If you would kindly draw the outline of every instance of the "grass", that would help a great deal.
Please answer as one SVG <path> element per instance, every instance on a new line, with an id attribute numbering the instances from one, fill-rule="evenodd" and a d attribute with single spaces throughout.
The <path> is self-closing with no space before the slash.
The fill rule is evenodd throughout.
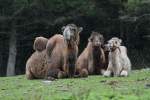
<path id="1" fill-rule="evenodd" d="M 137 70 L 133 71 L 131 75 L 128 77 L 114 77 L 106 78 L 102 76 L 99 75 L 95 76 L 90 76 L 87 78 L 65 79 L 60 79 L 49 83 L 43 82 L 45 80 L 27 80 L 24 75 L 17 76 L 13 77 L 0 77 L 0 100 L 150 100 L 150 70 L 146 69 L 142 69 L 144 70 Z"/>

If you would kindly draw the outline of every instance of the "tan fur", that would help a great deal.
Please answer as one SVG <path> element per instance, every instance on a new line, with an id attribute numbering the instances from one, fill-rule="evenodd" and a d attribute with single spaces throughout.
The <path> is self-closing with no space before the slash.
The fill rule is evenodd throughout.
<path id="1" fill-rule="evenodd" d="M 28 60 L 26 64 L 26 75 L 27 79 L 41 78 L 45 78 L 47 69 L 47 63 L 45 59 L 46 59 L 46 51 L 45 50 L 41 51 L 43 52 L 35 51 Z"/>
<path id="2" fill-rule="evenodd" d="M 121 45 L 121 41 L 123 40 L 120 39 L 115 37 L 108 41 L 108 47 L 110 48 L 109 57 L 108 56 L 109 61 L 107 70 L 104 74 L 104 76 L 111 76 L 112 73 L 114 76 L 128 76 L 131 69 L 131 64 L 130 60 L 127 55 L 127 50 L 125 46 L 119 46 Z"/>
<path id="3" fill-rule="evenodd" d="M 28 79 L 41 78 L 46 78 L 48 76 L 54 77 L 54 78 L 58 77 L 57 75 L 59 74 L 59 78 L 61 74 L 62 76 L 62 73 L 60 71 L 64 68 L 62 68 L 64 63 L 64 59 L 65 51 L 64 53 L 66 46 L 64 41 L 64 37 L 61 35 L 57 34 L 53 36 L 48 40 L 46 47 L 46 49 L 40 52 L 41 51 L 35 51 L 28 60 L 26 64 L 26 75 Z"/>
<path id="4" fill-rule="evenodd" d="M 47 56 L 46 54 L 47 58 L 49 71 L 48 72 L 48 76 L 54 77 L 58 77 L 57 75 L 59 74 L 59 78 L 60 76 L 59 71 L 63 71 L 63 67 L 65 58 L 64 59 L 65 54 L 65 50 L 66 46 L 65 44 L 64 37 L 62 35 L 58 34 L 55 35 L 49 39 L 46 47 L 46 52 Z M 55 70 L 56 71 L 59 70 L 56 74 L 56 76 L 53 75 L 54 72 L 55 74 Z"/>
<path id="5" fill-rule="evenodd" d="M 92 35 L 90 36 L 89 41 L 86 48 L 84 50 L 78 58 L 77 60 L 76 67 L 76 73 L 80 75 L 81 77 L 85 77 L 89 75 L 87 74 L 100 74 L 102 69 L 107 69 L 105 68 L 104 67 L 105 59 L 105 55 L 103 49 L 101 47 L 103 44 L 103 40 L 104 42 L 103 37 L 103 36 L 96 32 L 92 32 Z M 102 40 L 99 40 L 95 41 L 95 37 L 97 37 L 102 38 Z M 96 46 L 95 47 L 96 43 L 99 43 L 100 41 L 100 45 Z M 97 54 L 94 54 L 95 53 Z"/>
<path id="6" fill-rule="evenodd" d="M 38 51 L 42 51 L 42 50 L 46 49 L 46 45 L 48 41 L 48 39 L 43 37 L 36 37 L 36 38 L 34 42 L 33 49 Z"/>
<path id="7" fill-rule="evenodd" d="M 57 35 L 53 36 L 50 40 L 49 38 L 46 49 L 47 51 L 48 66 L 49 68 L 49 76 L 53 76 L 52 73 L 53 75 L 53 71 L 58 70 L 59 70 L 57 77 L 57 78 L 61 78 L 66 77 L 70 75 L 69 64 L 72 63 L 70 64 L 74 63 L 75 64 L 76 59 L 78 52 L 78 47 L 75 43 L 73 49 L 72 47 L 68 47 L 68 46 L 65 42 L 64 37 L 61 35 Z M 74 57 L 75 55 L 75 59 L 73 59 L 73 62 L 71 62 L 67 59 L 69 59 L 69 55 L 70 56 Z M 73 74 L 74 74 L 74 70 L 73 72 L 70 73 Z"/>
<path id="8" fill-rule="evenodd" d="M 39 37 L 35 39 L 34 46 L 35 51 L 28 60 L 26 64 L 26 75 L 28 79 L 41 78 L 51 79 L 67 77 L 73 77 L 75 72 L 75 64 L 77 57 L 78 52 L 79 34 L 82 30 L 82 27 L 77 27 L 77 26 L 73 24 L 69 24 L 66 26 L 64 26 L 64 28 L 66 32 L 63 33 L 63 35 L 57 34 L 53 36 L 48 40 L 47 39 L 43 37 Z M 69 40 L 68 38 L 69 36 Z M 46 43 L 46 47 L 45 45 Z"/>
<path id="9" fill-rule="evenodd" d="M 29 58 L 27 61 L 26 66 L 26 75 L 27 79 L 41 78 L 45 78 L 47 69 L 48 65 L 47 67 L 46 54 L 46 50 L 45 50 L 48 39 L 47 39 L 43 37 L 36 37 L 34 43 L 33 47 L 35 51 Z"/>

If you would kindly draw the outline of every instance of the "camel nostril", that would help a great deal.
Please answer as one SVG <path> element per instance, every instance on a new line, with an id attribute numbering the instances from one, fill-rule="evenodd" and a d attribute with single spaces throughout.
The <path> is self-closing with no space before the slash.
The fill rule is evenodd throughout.
<path id="1" fill-rule="evenodd" d="M 98 41 L 94 43 L 98 44 L 96 45 L 98 45 L 102 44 Z"/>

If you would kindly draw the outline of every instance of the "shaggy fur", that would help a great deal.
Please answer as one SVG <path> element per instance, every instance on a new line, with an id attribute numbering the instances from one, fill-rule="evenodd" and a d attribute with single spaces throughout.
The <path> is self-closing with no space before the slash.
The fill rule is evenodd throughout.
<path id="1" fill-rule="evenodd" d="M 77 56 L 78 51 L 79 35 L 79 34 L 82 30 L 82 28 L 77 26 L 73 24 L 68 24 L 68 25 L 63 27 L 62 29 L 63 31 L 63 35 L 57 34 L 53 36 L 48 40 L 46 38 L 40 37 L 36 38 L 33 46 L 35 51 L 28 60 L 26 64 L 26 75 L 28 79 L 41 78 L 51 79 L 58 78 L 68 77 L 73 77 L 75 70 L 75 64 Z"/>
<path id="2" fill-rule="evenodd" d="M 48 41 L 48 39 L 43 37 L 36 37 L 35 41 L 34 42 L 33 49 L 39 51 L 44 51 L 42 50 L 46 49 L 46 45 Z"/>
<path id="3" fill-rule="evenodd" d="M 26 64 L 26 75 L 27 79 L 35 79 L 42 78 L 46 78 L 47 68 L 47 61 L 45 60 L 46 58 L 46 51 L 44 50 L 40 52 L 39 51 L 35 51 L 28 60 Z"/>
<path id="4" fill-rule="evenodd" d="M 46 76 L 47 69 L 48 65 L 47 67 L 46 54 L 46 50 L 45 50 L 48 39 L 47 39 L 43 37 L 36 37 L 34 43 L 33 47 L 35 51 L 27 61 L 26 66 L 26 75 L 27 79 L 41 78 L 45 78 Z"/>
<path id="5" fill-rule="evenodd" d="M 131 63 L 127 55 L 127 50 L 125 46 L 120 46 L 122 41 L 122 40 L 116 37 L 113 38 L 108 41 L 107 47 L 109 48 L 109 62 L 107 70 L 104 74 L 104 76 L 112 76 L 110 75 L 119 76 L 128 76 L 131 69 Z"/>
<path id="6" fill-rule="evenodd" d="M 86 48 L 84 50 L 78 58 L 77 61 L 76 66 L 76 70 L 77 74 L 78 74 L 82 77 L 87 77 L 89 73 L 90 74 L 100 74 L 103 69 L 106 69 L 104 65 L 105 63 L 105 55 L 103 50 L 102 47 L 104 40 L 103 36 L 99 33 L 95 32 L 92 32 L 92 33 L 89 39 L 88 39 L 89 41 Z"/>
<path id="7" fill-rule="evenodd" d="M 62 29 L 63 33 L 63 37 L 62 35 L 56 35 L 52 38 L 48 40 L 47 47 L 46 46 L 47 56 L 48 62 L 49 72 L 48 76 L 53 77 L 55 77 L 53 74 L 55 71 L 55 70 L 59 70 L 57 76 L 55 76 L 58 78 L 69 77 L 73 77 L 75 72 L 75 64 L 77 57 L 78 51 L 79 35 L 79 34 L 82 30 L 82 28 L 77 26 L 73 24 L 68 24 L 68 25 L 63 27 Z"/>
<path id="8" fill-rule="evenodd" d="M 102 76 L 103 75 L 107 68 L 108 66 L 109 60 L 108 56 L 109 58 L 109 51 L 107 46 L 106 43 L 103 47 L 104 52 L 105 56 L 105 57 L 104 70 L 101 71 Z"/>

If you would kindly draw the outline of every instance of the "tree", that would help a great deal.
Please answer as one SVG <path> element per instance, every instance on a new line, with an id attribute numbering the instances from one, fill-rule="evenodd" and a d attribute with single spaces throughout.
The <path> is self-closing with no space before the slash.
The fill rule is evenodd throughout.
<path id="1" fill-rule="evenodd" d="M 17 45 L 16 47 L 17 43 L 16 45 L 17 40 L 17 36 L 15 35 L 17 35 L 16 30 L 13 26 L 16 26 L 13 24 L 12 23 L 13 27 L 12 25 L 12 30 L 10 34 L 9 45 L 9 54 L 7 66 L 7 74 L 5 75 L 10 76 L 16 75 L 15 74 L 15 67 L 16 61 L 17 49 Z"/>

